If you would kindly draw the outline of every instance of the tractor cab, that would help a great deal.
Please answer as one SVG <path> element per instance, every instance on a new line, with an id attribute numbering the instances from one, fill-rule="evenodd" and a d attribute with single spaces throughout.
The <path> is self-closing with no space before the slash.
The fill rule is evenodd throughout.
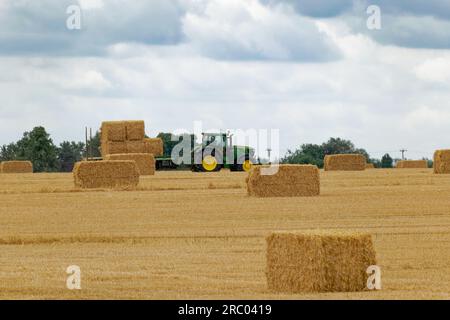
<path id="1" fill-rule="evenodd" d="M 233 146 L 232 135 L 225 133 L 202 133 L 202 146 L 196 149 L 194 153 L 194 162 L 192 166 L 192 171 L 199 171 L 208 172 L 219 171 L 223 168 L 227 168 L 231 171 L 249 171 L 255 162 L 254 157 L 255 152 L 253 148 L 246 146 Z"/>
<path id="2" fill-rule="evenodd" d="M 230 137 L 226 134 L 222 133 L 202 133 L 202 146 L 206 147 L 207 146 L 227 147 L 228 138 Z"/>

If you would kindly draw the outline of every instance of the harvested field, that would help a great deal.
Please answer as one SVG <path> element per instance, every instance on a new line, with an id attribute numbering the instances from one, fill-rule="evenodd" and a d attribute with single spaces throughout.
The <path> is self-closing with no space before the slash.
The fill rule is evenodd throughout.
<path id="1" fill-rule="evenodd" d="M 0 173 L 33 173 L 33 164 L 29 161 L 5 161 L 0 163 Z"/>
<path id="2" fill-rule="evenodd" d="M 434 173 L 437 174 L 450 174 L 450 150 L 437 150 L 434 155 Z"/>
<path id="3" fill-rule="evenodd" d="M 140 153 L 135 154 L 115 154 L 111 155 L 111 154 L 106 156 L 105 160 L 128 160 L 135 161 L 138 167 L 140 175 L 155 175 L 155 159 L 152 154 Z"/>
<path id="4" fill-rule="evenodd" d="M 137 191 L 88 190 L 80 191 L 74 187 L 72 174 L 41 174 L 3 175 L 0 180 L 0 277 L 0 298 L 19 298 L 116 299 L 121 298 L 146 299 L 311 299 L 450 299 L 450 175 L 433 175 L 431 169 L 391 170 L 380 169 L 361 172 L 321 172 L 321 195 L 317 197 L 295 198 L 256 198 L 247 196 L 245 173 L 220 172 L 207 174 L 186 172 L 157 172 L 155 176 L 142 177 Z M 375 292 L 279 294 L 268 290 L 266 276 L 266 237 L 276 230 L 299 231 L 312 229 L 345 230 L 372 234 L 378 264 L 382 270 L 383 290 Z M 80 265 L 82 272 L 82 290 L 73 292 L 66 289 L 66 267 L 75 264 Z"/>
<path id="5" fill-rule="evenodd" d="M 334 155 L 326 155 L 324 159 L 324 171 L 362 171 L 366 169 L 366 160 L 364 156 L 359 154 L 338 154 Z"/>
<path id="6" fill-rule="evenodd" d="M 426 160 L 401 160 L 397 162 L 396 167 L 397 168 L 406 168 L 404 169 L 410 168 L 408 169 L 415 168 L 428 168 L 428 161 Z"/>

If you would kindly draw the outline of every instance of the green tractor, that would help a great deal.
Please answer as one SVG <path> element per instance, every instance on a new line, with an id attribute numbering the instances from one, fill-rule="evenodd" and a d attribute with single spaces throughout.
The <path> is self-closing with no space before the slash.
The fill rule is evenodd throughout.
<path id="1" fill-rule="evenodd" d="M 231 169 L 229 171 L 244 171 L 248 172 L 256 162 L 255 157 L 255 150 L 248 146 L 239 146 L 233 145 L 232 135 L 224 133 L 202 133 L 202 145 L 194 148 L 192 155 L 192 171 L 201 172 L 212 172 L 219 171 L 223 168 Z"/>

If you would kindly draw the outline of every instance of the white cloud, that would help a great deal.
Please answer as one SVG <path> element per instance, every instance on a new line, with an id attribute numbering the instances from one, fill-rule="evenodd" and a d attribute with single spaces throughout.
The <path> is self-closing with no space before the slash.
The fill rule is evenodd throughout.
<path id="1" fill-rule="evenodd" d="M 450 56 L 445 58 L 441 57 L 427 60 L 422 63 L 415 68 L 414 71 L 418 78 L 426 81 L 435 82 L 446 84 L 450 84 Z"/>
<path id="2" fill-rule="evenodd" d="M 125 7 L 123 16 L 117 10 L 110 16 L 100 8 L 88 10 L 104 17 L 88 39 L 95 40 L 103 50 L 102 55 L 84 56 L 80 54 L 64 55 L 49 55 L 47 46 L 43 52 L 32 44 L 27 48 L 35 53 L 31 56 L 9 50 L 9 56 L 0 56 L 0 144 L 8 143 L 19 138 L 23 132 L 37 125 L 44 125 L 58 142 L 65 140 L 83 140 L 83 126 L 98 128 L 102 120 L 117 119 L 145 119 L 149 135 L 181 128 L 191 129 L 194 120 L 203 120 L 205 128 L 253 128 L 280 128 L 282 152 L 304 143 L 321 143 L 332 135 L 350 139 L 377 157 L 404 147 L 418 150 L 414 157 L 431 156 L 435 148 L 450 147 L 449 120 L 450 116 L 449 64 L 450 49 L 432 50 L 383 45 L 367 34 L 355 31 L 346 18 L 312 19 L 297 15 L 285 5 L 264 6 L 254 0 L 206 1 L 193 2 L 182 0 L 180 6 L 189 13 L 180 22 L 181 41 L 166 43 L 150 43 L 145 41 L 149 29 L 151 35 L 164 34 L 163 30 L 177 25 L 178 9 L 173 2 L 164 2 L 158 18 L 145 28 L 139 29 L 147 21 L 145 5 Z M 324 62 L 318 62 L 337 50 L 341 59 Z M 104 1 L 104 8 L 120 0 Z M 44 18 L 51 21 L 53 10 Z M 138 17 L 136 24 L 131 17 Z"/>
<path id="3" fill-rule="evenodd" d="M 80 5 L 83 10 L 98 9 L 102 8 L 104 7 L 104 3 L 103 0 L 78 0 L 78 1 Z"/>
<path id="4" fill-rule="evenodd" d="M 204 11 L 200 12 L 188 12 L 183 20 L 183 30 L 189 42 L 203 54 L 214 58 L 248 60 L 256 59 L 317 61 L 334 59 L 338 57 L 338 52 L 326 35 L 320 32 L 316 24 L 312 19 L 298 16 L 286 6 L 278 6 L 271 8 L 264 6 L 257 0 L 230 0 L 226 1 L 212 0 L 206 4 Z"/>

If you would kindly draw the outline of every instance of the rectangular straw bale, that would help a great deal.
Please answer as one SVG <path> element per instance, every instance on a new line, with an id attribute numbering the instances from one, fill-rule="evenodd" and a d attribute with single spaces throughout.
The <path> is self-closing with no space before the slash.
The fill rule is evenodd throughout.
<path id="1" fill-rule="evenodd" d="M 318 196 L 320 193 L 320 180 L 318 166 L 310 165 L 280 165 L 276 174 L 272 175 L 263 175 L 261 170 L 265 167 L 259 166 L 255 166 L 250 172 L 247 181 L 247 191 L 250 196 L 265 197 L 288 197 L 311 196 Z"/>
<path id="2" fill-rule="evenodd" d="M 124 153 L 131 153 L 129 154 L 136 153 L 150 153 L 146 151 L 146 146 L 143 139 L 139 141 L 126 141 L 126 152 Z"/>
<path id="3" fill-rule="evenodd" d="M 428 161 L 426 160 L 401 160 L 397 162 L 396 167 L 397 168 L 428 168 Z"/>
<path id="4" fill-rule="evenodd" d="M 375 165 L 372 163 L 366 163 L 366 169 L 375 169 Z"/>
<path id="5" fill-rule="evenodd" d="M 126 128 L 126 132 L 127 140 L 136 141 L 142 141 L 145 137 L 145 125 L 144 121 L 127 121 L 125 122 Z"/>
<path id="6" fill-rule="evenodd" d="M 362 171 L 366 169 L 366 159 L 364 155 L 358 154 L 338 154 L 334 155 L 326 155 L 324 161 L 324 167 L 325 171 Z"/>
<path id="7" fill-rule="evenodd" d="M 437 174 L 450 174 L 450 150 L 437 150 L 434 155 L 434 173 Z"/>
<path id="8" fill-rule="evenodd" d="M 274 232 L 267 239 L 267 267 L 266 274 L 269 289 L 276 292 L 291 293 L 314 292 L 349 292 L 362 291 L 366 289 L 368 275 L 366 273 L 367 268 L 372 265 L 376 265 L 376 256 L 372 241 L 371 235 L 360 233 L 328 231 L 305 231 L 301 232 Z"/>
<path id="9" fill-rule="evenodd" d="M 101 128 L 101 140 L 107 142 L 105 141 L 124 142 L 126 139 L 126 126 L 124 121 L 106 121 L 108 122 L 103 122 Z"/>
<path id="10" fill-rule="evenodd" d="M 106 141 L 102 141 L 101 146 L 101 153 L 103 158 L 104 158 L 109 154 L 120 154 L 127 153 L 127 146 L 126 142 L 120 142 Z"/>
<path id="11" fill-rule="evenodd" d="M 138 167 L 140 175 L 155 175 L 155 159 L 152 154 L 138 153 L 135 154 L 111 154 L 106 156 L 105 160 L 128 160 L 135 161 Z"/>
<path id="12" fill-rule="evenodd" d="M 145 140 L 144 138 L 145 149 L 145 153 L 150 153 L 157 157 L 163 156 L 164 152 L 164 146 L 163 142 L 161 138 L 146 138 Z"/>
<path id="13" fill-rule="evenodd" d="M 82 188 L 114 188 L 118 187 L 123 188 L 133 188 L 137 186 L 139 182 L 139 170 L 135 161 L 124 160 L 122 161 L 84 161 L 76 163 L 73 170 L 74 180 L 75 186 Z"/>
<path id="14" fill-rule="evenodd" d="M 5 161 L 0 163 L 0 172 L 3 173 L 33 173 L 33 166 L 32 162 L 28 161 Z"/>

